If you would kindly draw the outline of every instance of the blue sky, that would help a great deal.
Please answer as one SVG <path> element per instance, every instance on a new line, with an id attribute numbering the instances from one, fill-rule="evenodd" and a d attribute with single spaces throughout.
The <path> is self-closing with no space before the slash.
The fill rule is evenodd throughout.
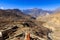
<path id="1" fill-rule="evenodd" d="M 0 8 L 4 9 L 2 8 L 7 9 L 14 9 L 12 8 L 24 9 L 37 8 L 41 8 L 47 10 L 53 10 L 59 7 L 60 7 L 60 0 L 0 0 Z"/>

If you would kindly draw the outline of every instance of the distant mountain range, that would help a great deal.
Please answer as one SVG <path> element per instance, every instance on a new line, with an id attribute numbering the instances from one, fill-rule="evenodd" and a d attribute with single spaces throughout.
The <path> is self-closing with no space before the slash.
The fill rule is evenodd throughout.
<path id="1" fill-rule="evenodd" d="M 38 8 L 35 8 L 31 9 L 22 10 L 16 9 L 10 9 L 4 10 L 0 9 L 0 11 L 11 12 L 13 12 L 9 14 L 12 14 L 13 13 L 19 16 L 26 15 L 27 16 L 33 17 L 44 16 L 49 15 L 56 12 L 60 12 L 60 8 L 57 8 L 57 9 L 53 11 L 40 9 Z M 22 12 L 21 13 L 21 11 L 22 11 Z M 5 13 L 5 15 L 6 15 L 6 14 Z M 26 16 L 24 16 L 24 17 L 25 17 Z"/>
<path id="2" fill-rule="evenodd" d="M 34 17 L 42 16 L 47 15 L 53 13 L 53 11 L 49 11 L 41 9 L 35 8 L 31 9 L 29 9 L 23 10 L 23 13 L 30 15 Z"/>

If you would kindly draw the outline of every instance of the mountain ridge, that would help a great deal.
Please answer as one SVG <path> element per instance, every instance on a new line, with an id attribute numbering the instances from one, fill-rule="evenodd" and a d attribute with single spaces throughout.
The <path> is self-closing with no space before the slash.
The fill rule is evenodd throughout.
<path id="1" fill-rule="evenodd" d="M 35 8 L 31 9 L 29 9 L 23 10 L 23 13 L 25 13 L 34 17 L 42 16 L 43 14 L 43 16 L 47 14 L 48 12 L 48 14 L 52 14 L 53 12 L 54 11 L 49 11 L 41 9 Z"/>

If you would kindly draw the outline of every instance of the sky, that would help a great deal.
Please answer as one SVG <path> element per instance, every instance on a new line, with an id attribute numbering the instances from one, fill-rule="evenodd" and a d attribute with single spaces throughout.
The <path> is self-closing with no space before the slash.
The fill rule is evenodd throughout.
<path id="1" fill-rule="evenodd" d="M 37 8 L 47 10 L 53 10 L 60 7 L 60 0 L 0 0 L 0 9 L 15 9 L 13 8 L 17 9 L 15 8 L 20 9 L 28 9 Z"/>

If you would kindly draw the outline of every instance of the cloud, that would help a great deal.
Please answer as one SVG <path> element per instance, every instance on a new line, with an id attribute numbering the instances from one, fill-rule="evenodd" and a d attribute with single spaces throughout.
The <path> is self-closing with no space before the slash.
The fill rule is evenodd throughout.
<path id="1" fill-rule="evenodd" d="M 4 9 L 5 8 L 1 6 L 0 9 Z"/>

